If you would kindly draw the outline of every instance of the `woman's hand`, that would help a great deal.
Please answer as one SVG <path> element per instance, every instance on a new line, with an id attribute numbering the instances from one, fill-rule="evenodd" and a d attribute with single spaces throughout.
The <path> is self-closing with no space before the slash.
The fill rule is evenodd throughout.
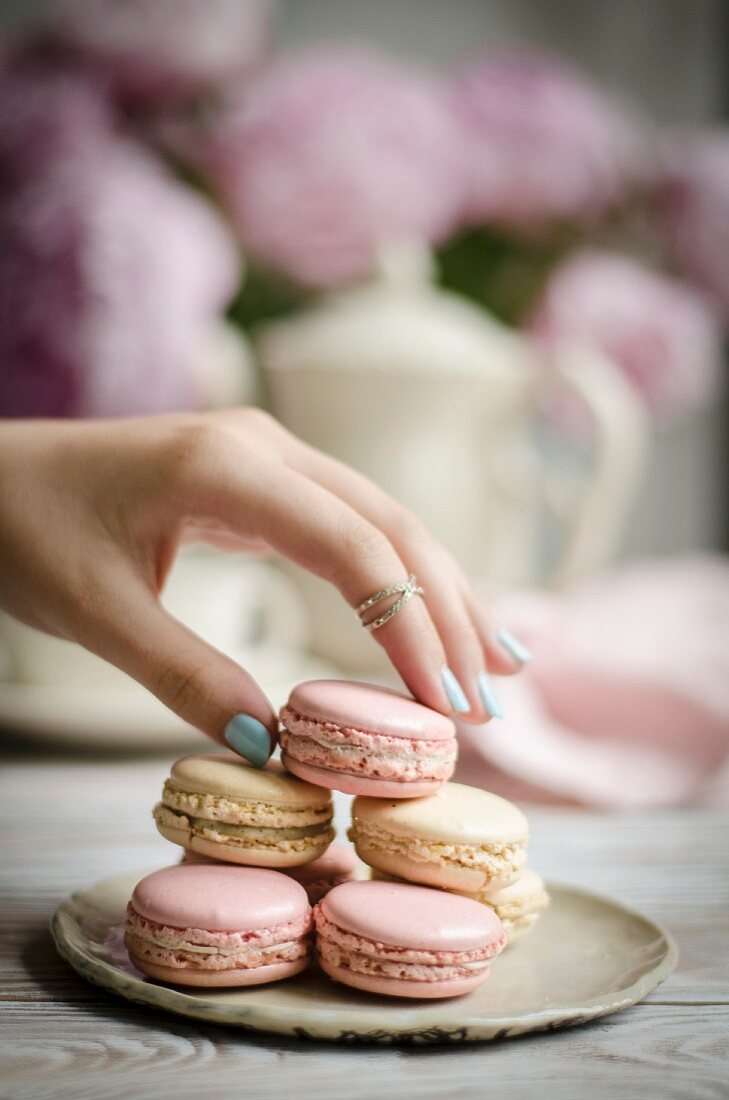
<path id="1" fill-rule="evenodd" d="M 204 414 L 107 421 L 7 421 L 0 423 L 0 605 L 30 626 L 79 643 L 140 681 L 182 718 L 257 763 L 264 763 L 275 741 L 276 719 L 269 702 L 248 673 L 170 616 L 157 599 L 181 541 L 193 537 L 230 547 L 275 551 L 334 584 L 353 608 L 378 590 L 415 573 L 426 597 L 411 599 L 395 617 L 374 633 L 415 698 L 432 708 L 481 723 L 500 711 L 486 672 L 514 673 L 528 655 L 507 632 L 498 632 L 487 606 L 470 586 L 450 556 L 417 519 L 361 475 L 300 442 L 263 411 L 246 409 Z"/>

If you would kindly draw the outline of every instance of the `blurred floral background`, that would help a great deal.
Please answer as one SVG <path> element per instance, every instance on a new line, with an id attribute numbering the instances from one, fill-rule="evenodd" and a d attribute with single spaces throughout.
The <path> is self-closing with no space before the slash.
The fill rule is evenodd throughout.
<path id="1" fill-rule="evenodd" d="M 4 6 L 5 35 L 0 60 L 0 416 L 116 416 L 245 403 L 265 404 L 298 434 L 366 471 L 424 516 L 484 586 L 497 591 L 538 655 L 525 686 L 504 684 L 514 735 L 468 735 L 470 774 L 538 796 L 620 805 L 681 801 L 696 796 L 728 752 L 727 567 L 718 553 L 726 539 L 724 399 L 729 308 L 729 132 L 721 45 L 729 26 L 723 3 L 572 3 L 345 3 L 248 0 L 55 0 Z M 304 627 L 284 641 L 345 672 L 383 670 L 335 604 L 305 577 L 289 576 Z M 628 761 L 634 785 L 621 781 Z"/>

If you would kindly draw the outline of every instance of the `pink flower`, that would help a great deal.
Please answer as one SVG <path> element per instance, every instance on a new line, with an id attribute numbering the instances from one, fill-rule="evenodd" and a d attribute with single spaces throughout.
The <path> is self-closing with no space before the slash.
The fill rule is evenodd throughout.
<path id="1" fill-rule="evenodd" d="M 238 104 L 230 105 L 214 123 L 207 165 L 213 184 L 227 205 L 248 250 L 267 266 L 305 284 L 320 285 L 361 276 L 371 270 L 378 245 L 403 238 L 438 242 L 452 229 L 461 200 L 460 149 L 440 86 L 426 74 L 362 49 L 342 48 L 325 52 L 305 52 L 288 56 L 245 90 Z"/>
<path id="2" fill-rule="evenodd" d="M 716 300 L 725 315 L 729 316 L 729 129 L 678 137 L 667 144 L 662 171 L 657 183 L 658 219 L 672 256 L 683 272 Z"/>
<path id="3" fill-rule="evenodd" d="M 538 230 L 556 219 L 591 223 L 622 198 L 633 145 L 632 125 L 625 114 L 603 93 L 561 61 L 526 51 L 501 50 L 479 54 L 463 65 L 452 78 L 452 101 L 470 147 L 470 178 L 464 212 L 466 222 L 493 222 L 526 231 Z"/>
<path id="4" fill-rule="evenodd" d="M 269 44 L 273 0 L 53 0 L 52 23 L 56 35 L 98 66 L 121 94 L 134 98 L 187 94 L 213 86 L 247 68 L 258 59 Z"/>
<path id="5" fill-rule="evenodd" d="M 239 281 L 239 263 L 232 240 L 209 203 L 172 179 L 150 154 L 132 144 L 110 138 L 91 152 L 58 158 L 34 178 L 17 186 L 3 205 L 0 222 L 0 415 L 104 416 L 163 411 L 192 406 L 197 397 L 191 382 L 192 362 Z"/>
<path id="6" fill-rule="evenodd" d="M 553 272 L 536 307 L 530 327 L 533 335 L 548 349 L 555 350 L 565 343 L 592 344 L 624 370 L 654 414 L 661 419 L 702 404 L 715 394 L 721 377 L 721 348 L 718 322 L 702 296 L 678 280 L 654 273 L 634 260 L 610 252 L 584 251 L 572 255 Z"/>
<path id="7" fill-rule="evenodd" d="M 21 57 L 9 61 L 0 71 L 0 163 L 5 180 L 17 180 L 40 170 L 44 165 L 61 157 L 79 155 L 107 141 L 115 126 L 113 113 L 103 85 L 84 76 Z"/>

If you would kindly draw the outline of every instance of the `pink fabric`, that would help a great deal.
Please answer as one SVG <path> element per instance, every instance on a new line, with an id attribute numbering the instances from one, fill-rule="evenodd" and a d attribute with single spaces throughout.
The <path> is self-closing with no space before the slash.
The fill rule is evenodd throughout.
<path id="1" fill-rule="evenodd" d="M 729 562 L 708 557 L 635 566 L 582 586 L 562 597 L 524 593 L 505 601 L 500 614 L 535 653 L 535 660 L 521 675 L 500 681 L 499 688 L 507 718 L 480 728 L 461 726 L 461 753 L 457 778 L 514 797 L 579 802 L 614 808 L 680 804 L 695 798 L 729 755 Z"/>

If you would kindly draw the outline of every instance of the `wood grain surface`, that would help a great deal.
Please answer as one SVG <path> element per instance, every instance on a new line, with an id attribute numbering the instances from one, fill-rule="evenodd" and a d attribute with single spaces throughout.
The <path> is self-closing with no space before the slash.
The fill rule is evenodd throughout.
<path id="1" fill-rule="evenodd" d="M 677 972 L 642 1004 L 626 1012 L 571 1031 L 532 1036 L 503 1043 L 452 1048 L 396 1049 L 307 1044 L 186 1021 L 131 1005 L 85 983 L 54 954 L 47 921 L 62 897 L 102 876 L 168 863 L 171 848 L 155 833 L 150 814 L 169 760 L 29 759 L 17 755 L 5 764 L 0 779 L 1 906 L 0 915 L 0 1099 L 5 1100 L 114 1100 L 118 1098 L 215 1098 L 308 1098 L 345 1100 L 484 1097 L 574 1100 L 631 1097 L 699 1100 L 729 1097 L 729 814 L 719 808 L 614 815 L 577 810 L 527 809 L 532 831 L 531 863 L 546 876 L 606 893 L 666 924 L 678 941 L 681 957 Z"/>

